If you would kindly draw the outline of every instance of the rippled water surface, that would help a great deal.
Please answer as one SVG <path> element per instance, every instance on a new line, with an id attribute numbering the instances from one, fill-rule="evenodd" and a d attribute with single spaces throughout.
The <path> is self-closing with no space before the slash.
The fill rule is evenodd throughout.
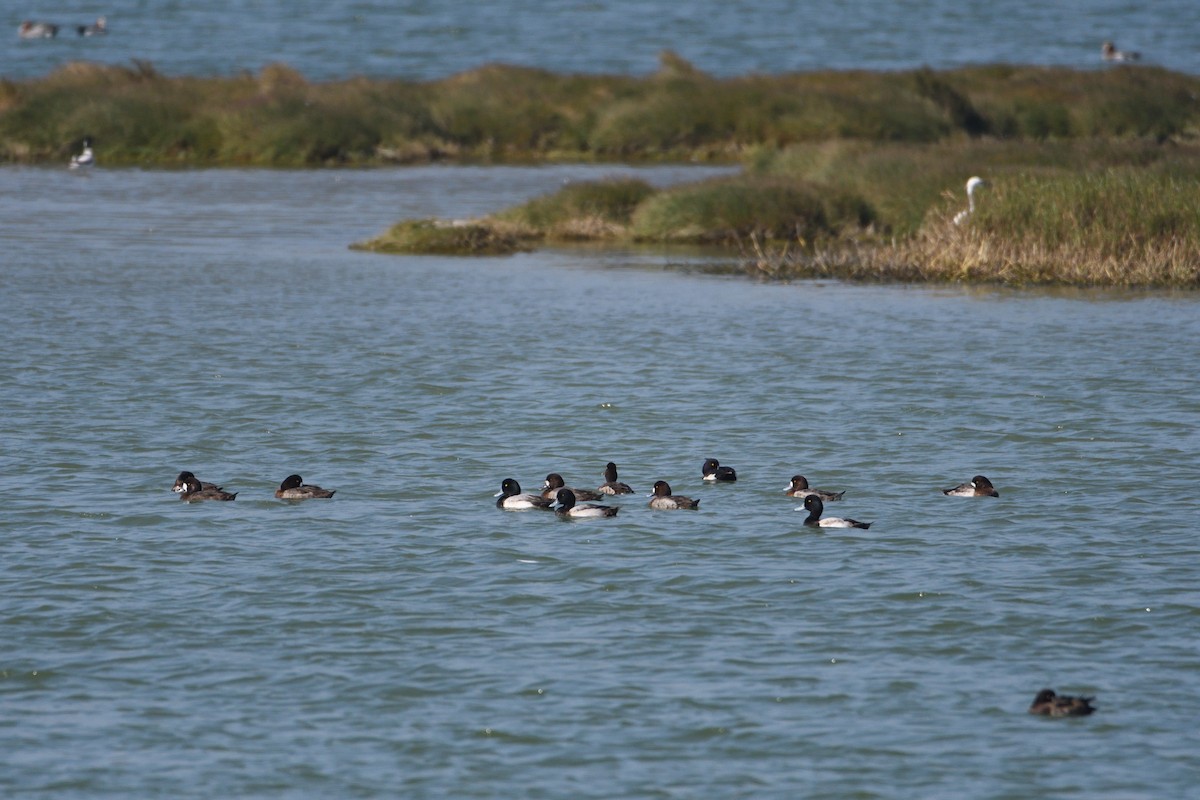
<path id="1" fill-rule="evenodd" d="M 1038 2 L 1034 0 L 852 0 L 753 0 L 691 0 L 685 3 L 656 0 L 575 0 L 571 2 L 436 0 L 272 0 L 140 1 L 106 5 L 80 0 L 11 4 L 1 22 L 10 26 L 0 38 L 0 69 L 5 77 L 39 76 L 73 60 L 126 64 L 138 58 L 169 74 L 211 75 L 258 69 L 273 62 L 286 62 L 314 80 L 360 75 L 434 79 L 494 61 L 572 72 L 641 74 L 655 70 L 662 50 L 672 49 L 704 70 L 720 75 L 839 69 L 902 69 L 1002 62 L 1101 68 L 1100 45 L 1106 39 L 1143 54 L 1143 62 L 1200 74 L 1200 21 L 1194 0 Z M 58 39 L 22 42 L 15 33 L 22 18 L 60 23 Z M 74 26 L 92 22 L 98 14 L 107 14 L 108 36 L 78 38 Z"/>
<path id="2" fill-rule="evenodd" d="M 1200 776 L 1197 511 L 1200 320 L 1195 296 L 800 283 L 776 286 L 707 275 L 678 255 L 557 251 L 479 260 L 369 256 L 345 248 L 403 216 L 478 214 L 610 169 L 566 167 L 355 172 L 182 172 L 0 169 L 1 429 L 0 656 L 0 795 L 30 797 L 1185 797 Z M 543 512 L 499 512 L 492 497 L 506 476 L 535 489 L 550 470 L 594 488 L 608 459 L 642 495 L 657 478 L 702 501 L 700 512 L 650 512 L 642 496 L 620 499 L 616 519 L 570 523 Z M 809 530 L 782 489 L 795 472 L 847 496 L 826 511 L 874 522 L 869 531 Z M 1032 718 L 1024 710 L 1043 686 L 1097 696 L 1098 713 L 1080 721 Z M 240 493 L 234 503 L 182 504 L 168 489 L 181 468 Z M 334 500 L 281 504 L 271 492 L 289 472 L 338 491 Z M 938 492 L 980 472 L 994 480 L 1000 499 L 955 499 Z M 739 470 L 736 485 L 703 485 L 699 465 L 711 455 Z M 664 182 L 699 173 L 664 169 L 648 176 Z"/>

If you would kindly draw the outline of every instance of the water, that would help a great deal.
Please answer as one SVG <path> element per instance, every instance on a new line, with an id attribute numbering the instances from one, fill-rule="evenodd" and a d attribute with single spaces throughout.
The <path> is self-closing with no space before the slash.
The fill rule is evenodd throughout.
<path id="1" fill-rule="evenodd" d="M 127 65 L 132 58 L 146 60 L 170 75 L 226 75 L 282 61 L 315 80 L 361 75 L 421 79 L 438 78 L 495 61 L 573 72 L 643 74 L 656 70 L 661 51 L 672 49 L 702 69 L 718 75 L 842 69 L 901 69 L 1001 62 L 1101 68 L 1100 44 L 1111 38 L 1123 49 L 1142 51 L 1145 62 L 1192 74 L 1200 73 L 1200 52 L 1195 45 L 1200 25 L 1194 0 L 1123 1 L 1047 3 L 1030 0 L 968 0 L 820 2 L 702 0 L 686 3 L 638 0 L 579 0 L 562 4 L 524 0 L 483 4 L 460 0 L 321 2 L 298 0 L 130 2 L 116 8 L 75 0 L 62 0 L 53 4 L 33 3 L 11 8 L 3 21 L 10 28 L 0 39 L 0 73 L 9 78 L 36 77 L 75 59 Z M 47 20 L 65 26 L 57 40 L 20 42 L 15 31 L 22 19 Z M 98 14 L 107 14 L 110 35 L 83 39 L 75 36 L 73 26 L 92 22 Z"/>
<path id="2" fill-rule="evenodd" d="M 403 216 L 477 214 L 615 167 L 433 169 L 319 172 L 0 170 L 0 404 L 6 416 L 0 453 L 0 617 L 5 645 L 0 662 L 0 795 L 28 797 L 619 797 L 1187 797 L 1200 772 L 1197 695 L 1200 550 L 1196 535 L 1199 320 L 1195 296 L 803 283 L 779 286 L 705 275 L 696 256 L 566 250 L 476 260 L 374 256 L 345 249 Z M 534 489 L 550 470 L 592 487 L 610 458 L 642 494 L 657 478 L 702 501 L 700 512 L 650 512 L 643 497 L 621 499 L 618 518 L 585 524 L 496 510 L 492 496 L 505 476 Z M 781 491 L 795 472 L 847 496 L 826 510 L 875 523 L 869 531 L 812 531 Z M 1041 687 L 1096 695 L 1100 712 L 1084 720 L 1033 719 L 1024 710 Z M 181 468 L 240 493 L 235 503 L 181 504 L 168 489 Z M 338 492 L 332 501 L 280 504 L 271 492 L 291 472 Z M 946 499 L 938 491 L 981 472 L 997 483 L 1000 499 Z M 736 485 L 702 486 L 699 464 L 711 455 L 740 470 Z M 659 183 L 700 171 L 648 170 Z"/>

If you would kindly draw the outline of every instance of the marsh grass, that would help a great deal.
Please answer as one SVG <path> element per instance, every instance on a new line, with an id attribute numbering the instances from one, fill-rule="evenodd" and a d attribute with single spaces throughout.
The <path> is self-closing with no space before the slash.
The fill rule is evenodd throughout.
<path id="1" fill-rule="evenodd" d="M 743 260 L 746 273 L 775 280 L 817 276 L 870 280 L 981 282 L 1021 285 L 1053 284 L 1083 286 L 1200 288 L 1200 181 L 1159 171 L 1121 168 L 1083 174 L 1016 174 L 997 182 L 966 225 L 952 223 L 954 207 L 945 202 L 932 210 L 914 236 L 888 241 L 843 241 L 809 253 L 760 250 Z"/>
<path id="2" fill-rule="evenodd" d="M 144 61 L 126 67 L 76 63 L 36 80 L 0 81 L 0 161 L 60 162 L 83 136 L 92 136 L 105 164 L 317 166 L 460 159 L 493 161 L 562 160 L 662 160 L 739 161 L 751 151 L 825 142 L 932 143 L 994 138 L 1021 141 L 1142 137 L 1160 141 L 1192 137 L 1200 130 L 1200 79 L 1150 67 L 1090 71 L 1012 66 L 897 72 L 824 72 L 715 78 L 672 54 L 664 52 L 658 72 L 643 77 L 559 74 L 523 67 L 489 65 L 433 82 L 355 79 L 314 84 L 286 65 L 267 66 L 258 75 L 200 78 L 162 76 Z"/>
<path id="3" fill-rule="evenodd" d="M 497 225 L 468 221 L 407 220 L 396 224 L 379 237 L 351 245 L 352 249 L 381 253 L 447 255 L 506 255 L 531 249 L 530 238 Z"/>

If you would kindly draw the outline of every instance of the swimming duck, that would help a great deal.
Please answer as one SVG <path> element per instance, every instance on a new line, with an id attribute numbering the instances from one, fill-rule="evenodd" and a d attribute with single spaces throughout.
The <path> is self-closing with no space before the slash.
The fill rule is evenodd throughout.
<path id="1" fill-rule="evenodd" d="M 84 37 L 103 35 L 107 34 L 106 23 L 106 17 L 100 16 L 93 25 L 80 25 L 76 26 L 76 30 L 79 36 Z"/>
<path id="2" fill-rule="evenodd" d="M 186 492 L 185 486 L 190 481 L 197 482 L 202 490 L 211 490 L 220 491 L 222 487 L 212 483 L 199 481 L 193 473 L 189 471 L 182 471 L 177 478 L 173 486 L 172 491 L 178 493 Z"/>
<path id="3" fill-rule="evenodd" d="M 680 496 L 674 496 L 669 485 L 666 481 L 659 480 L 654 483 L 652 498 L 648 504 L 650 508 L 660 510 L 691 509 L 697 509 L 701 500 Z"/>
<path id="4" fill-rule="evenodd" d="M 796 510 L 808 510 L 809 516 L 803 521 L 806 526 L 839 528 L 854 528 L 869 529 L 872 523 L 866 523 L 847 518 L 823 517 L 823 501 L 817 495 L 809 495 L 804 498 L 804 503 L 802 507 L 797 507 Z"/>
<path id="5" fill-rule="evenodd" d="M 628 485 L 619 481 L 616 464 L 611 461 L 607 463 L 604 474 L 605 479 L 605 483 L 598 487 L 597 491 L 602 494 L 607 495 L 616 495 L 633 494 L 634 490 Z"/>
<path id="6" fill-rule="evenodd" d="M 58 30 L 58 26 L 54 24 L 45 22 L 35 22 L 26 20 L 21 23 L 19 27 L 19 38 L 24 39 L 31 39 L 52 38 L 56 37 Z"/>
<path id="7" fill-rule="evenodd" d="M 943 490 L 943 495 L 961 497 L 980 497 L 984 496 L 999 497 L 998 493 L 988 479 L 981 475 L 976 475 L 970 481 L 949 489 Z"/>
<path id="8" fill-rule="evenodd" d="M 237 493 L 230 493 L 214 488 L 203 488 L 200 482 L 193 477 L 185 481 L 180 492 L 180 499 L 185 502 L 192 502 L 209 500 L 232 501 L 236 498 Z"/>
<path id="9" fill-rule="evenodd" d="M 726 466 L 721 466 L 717 459 L 710 458 L 705 460 L 702 466 L 702 474 L 703 480 L 712 481 L 729 482 L 733 482 L 737 480 L 736 472 L 733 468 Z"/>
<path id="10" fill-rule="evenodd" d="M 975 210 L 975 192 L 979 187 L 987 185 L 985 181 L 978 177 L 971 177 L 966 184 L 966 190 L 968 198 L 968 208 L 959 212 L 954 216 L 953 221 L 954 225 L 961 225 L 966 223 Z"/>
<path id="11" fill-rule="evenodd" d="M 496 504 L 498 508 L 509 510 L 538 509 L 549 509 L 553 501 L 538 495 L 523 493 L 519 484 L 515 479 L 507 478 L 502 481 L 501 491 L 495 495 L 497 499 Z"/>
<path id="12" fill-rule="evenodd" d="M 570 487 L 566 487 L 563 479 L 561 475 L 557 473 L 549 473 L 545 480 L 543 486 L 542 496 L 555 501 L 557 497 L 559 489 L 568 488 L 572 491 L 576 500 L 597 500 L 602 498 L 602 495 L 598 492 Z"/>
<path id="13" fill-rule="evenodd" d="M 1043 689 L 1036 696 L 1028 711 L 1032 714 L 1058 717 L 1065 716 L 1084 716 L 1093 713 L 1096 709 L 1090 704 L 1094 697 L 1058 695 L 1051 689 Z"/>
<path id="14" fill-rule="evenodd" d="M 299 474 L 292 474 L 286 478 L 275 492 L 275 497 L 280 499 L 297 500 L 319 498 L 331 498 L 337 490 L 326 490 L 318 486 L 303 484 L 303 480 Z"/>
<path id="15" fill-rule="evenodd" d="M 1110 41 L 1105 41 L 1101 46 L 1103 60 L 1111 62 L 1130 62 L 1140 60 L 1140 53 L 1136 51 L 1122 51 L 1116 48 L 1115 44 Z"/>
<path id="16" fill-rule="evenodd" d="M 82 145 L 82 150 L 80 154 L 72 156 L 69 166 L 70 169 L 87 168 L 93 166 L 95 160 L 90 138 L 84 138 Z"/>
<path id="17" fill-rule="evenodd" d="M 806 478 L 801 475 L 794 475 L 784 495 L 788 496 L 802 498 L 812 495 L 816 495 L 826 502 L 840 500 L 844 496 L 844 491 L 838 492 L 834 492 L 814 489 L 810 488 Z"/>
<path id="18" fill-rule="evenodd" d="M 600 518 L 616 516 L 620 509 L 615 506 L 605 506 L 593 504 L 576 505 L 576 494 L 570 488 L 559 488 L 556 497 L 556 513 L 563 518 Z"/>

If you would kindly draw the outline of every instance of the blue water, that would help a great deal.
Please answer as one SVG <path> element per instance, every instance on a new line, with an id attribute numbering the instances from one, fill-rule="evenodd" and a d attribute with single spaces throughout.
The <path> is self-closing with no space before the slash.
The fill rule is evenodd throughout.
<path id="1" fill-rule="evenodd" d="M 0 633 L 0 797 L 1061 798 L 1189 797 L 1200 774 L 1200 544 L 1197 539 L 1200 321 L 1195 295 L 854 285 L 823 281 L 779 285 L 705 275 L 698 255 L 564 249 L 492 259 L 378 256 L 345 248 L 406 215 L 470 216 L 579 180 L 630 170 L 590 166 L 259 172 L 0 168 L 0 409 Z M 643 494 L 657 478 L 702 501 L 699 512 L 651 512 L 643 495 L 621 499 L 618 517 L 589 524 L 497 510 L 492 496 L 505 476 L 535 489 L 549 471 L 594 488 L 608 459 Z M 813 531 L 782 491 L 795 472 L 847 496 L 826 510 L 875 523 L 869 531 Z M 1098 713 L 1081 721 L 1032 718 L 1025 708 L 1043 686 L 1097 696 Z M 240 493 L 233 503 L 182 504 L 169 490 L 182 468 Z M 271 492 L 292 471 L 338 495 L 293 506 Z M 940 491 L 981 471 L 996 483 L 1000 499 L 945 498 Z M 704 485 L 699 465 L 712 455 L 740 471 L 736 485 Z M 700 170 L 637 170 L 657 182 L 701 177 Z"/>
<path id="2" fill-rule="evenodd" d="M 9 32 L 0 38 L 0 75 L 11 78 L 39 76 L 74 59 L 125 64 L 136 58 L 150 62 L 167 75 L 226 75 L 284 61 L 314 80 L 360 75 L 417 79 L 438 78 L 495 61 L 571 72 L 644 74 L 655 70 L 661 51 L 672 49 L 702 69 L 721 76 L 829 69 L 899 69 L 1002 62 L 1101 68 L 1100 44 L 1111 38 L 1123 49 L 1141 51 L 1146 62 L 1193 74 L 1200 73 L 1200 10 L 1193 0 L 1066 2 L 951 0 L 916 2 L 891 0 L 791 2 L 787 0 L 703 0 L 685 3 L 650 0 L 575 0 L 571 2 L 428 0 L 339 2 L 300 0 L 126 2 L 116 4 L 64 0 L 8 4 L 2 22 Z M 22 19 L 48 20 L 64 26 L 58 40 L 19 41 L 15 31 Z M 108 15 L 109 36 L 80 39 L 73 26 L 90 23 L 100 14 Z"/>

